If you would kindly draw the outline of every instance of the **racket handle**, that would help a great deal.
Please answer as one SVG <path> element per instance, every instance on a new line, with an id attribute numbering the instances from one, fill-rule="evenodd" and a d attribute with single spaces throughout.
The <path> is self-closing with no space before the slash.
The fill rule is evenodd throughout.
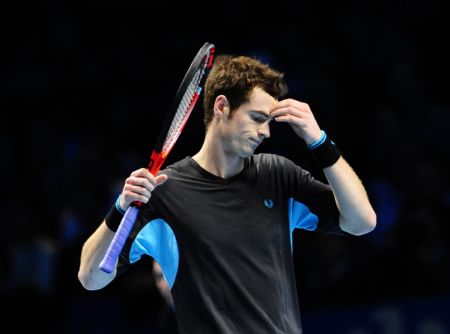
<path id="1" fill-rule="evenodd" d="M 108 248 L 108 249 L 99 265 L 99 269 L 109 274 L 113 272 L 118 258 L 122 250 L 126 240 L 134 224 L 139 210 L 138 207 L 133 206 L 129 206 L 129 207 L 124 215 L 118 228 Z"/>

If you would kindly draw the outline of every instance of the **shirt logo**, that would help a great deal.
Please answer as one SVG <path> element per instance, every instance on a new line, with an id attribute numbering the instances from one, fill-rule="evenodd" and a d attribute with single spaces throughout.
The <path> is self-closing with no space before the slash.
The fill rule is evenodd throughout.
<path id="1" fill-rule="evenodd" d="M 271 199 L 265 199 L 264 201 L 264 205 L 268 208 L 273 208 L 274 203 L 273 202 Z"/>

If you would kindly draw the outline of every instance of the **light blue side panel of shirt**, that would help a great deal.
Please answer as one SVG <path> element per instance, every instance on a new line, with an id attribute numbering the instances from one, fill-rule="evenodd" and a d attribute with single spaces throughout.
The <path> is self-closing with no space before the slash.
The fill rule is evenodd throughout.
<path id="1" fill-rule="evenodd" d="M 162 219 L 155 219 L 146 224 L 138 234 L 131 247 L 129 258 L 130 263 L 133 263 L 141 258 L 143 254 L 153 257 L 161 267 L 164 277 L 171 289 L 175 281 L 179 263 L 179 251 L 177 241 L 173 232 L 169 225 Z"/>
<path id="2" fill-rule="evenodd" d="M 292 234 L 295 228 L 299 228 L 311 231 L 313 231 L 317 228 L 318 220 L 318 216 L 311 212 L 308 207 L 304 204 L 300 202 L 296 201 L 291 197 L 288 201 L 288 206 L 289 218 L 290 230 L 291 252 L 293 247 Z"/>

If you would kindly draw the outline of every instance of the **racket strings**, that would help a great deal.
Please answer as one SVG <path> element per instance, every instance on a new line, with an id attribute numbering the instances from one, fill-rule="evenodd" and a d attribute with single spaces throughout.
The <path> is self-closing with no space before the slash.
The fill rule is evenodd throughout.
<path id="1" fill-rule="evenodd" d="M 202 78 L 205 73 L 205 68 L 206 64 L 204 64 L 195 74 L 191 82 L 187 88 L 185 93 L 177 109 L 177 111 L 171 124 L 165 141 L 162 150 L 163 154 L 168 154 L 168 153 L 180 134 L 185 123 L 189 115 L 192 110 L 191 106 L 196 100 L 198 96 L 201 92 L 201 87 L 199 87 Z"/>

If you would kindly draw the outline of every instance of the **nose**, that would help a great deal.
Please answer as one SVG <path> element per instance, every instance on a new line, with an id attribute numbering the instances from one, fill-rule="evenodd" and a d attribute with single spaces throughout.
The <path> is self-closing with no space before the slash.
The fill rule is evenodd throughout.
<path id="1" fill-rule="evenodd" d="M 258 135 L 264 137 L 264 139 L 269 138 L 270 136 L 270 131 L 269 122 L 266 122 L 262 123 L 258 130 Z"/>

